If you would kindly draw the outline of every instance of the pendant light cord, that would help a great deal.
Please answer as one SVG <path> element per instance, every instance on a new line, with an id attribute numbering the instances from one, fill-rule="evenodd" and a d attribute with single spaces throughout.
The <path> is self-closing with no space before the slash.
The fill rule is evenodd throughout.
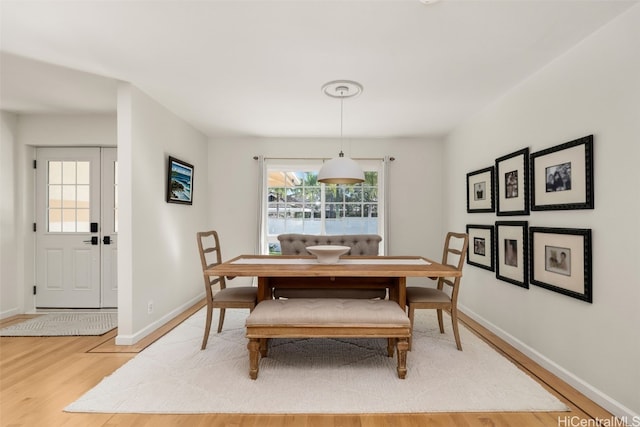
<path id="1" fill-rule="evenodd" d="M 341 145 L 340 150 L 339 157 L 344 157 L 343 148 L 343 110 L 344 94 L 342 90 L 341 92 L 340 105 L 340 111 L 341 115 L 340 120 L 340 141 Z"/>

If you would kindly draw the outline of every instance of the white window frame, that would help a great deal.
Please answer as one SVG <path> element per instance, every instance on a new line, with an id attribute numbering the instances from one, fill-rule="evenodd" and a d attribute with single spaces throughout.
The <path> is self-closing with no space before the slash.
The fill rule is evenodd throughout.
<path id="1" fill-rule="evenodd" d="M 258 243 L 257 253 L 269 255 L 269 243 L 278 243 L 277 235 L 269 235 L 267 226 L 268 214 L 268 180 L 269 172 L 275 170 L 298 171 L 319 171 L 325 159 L 293 159 L 265 158 L 259 157 L 261 165 L 261 175 L 259 193 L 259 202 L 260 208 L 259 212 Z M 378 185 L 377 232 L 385 243 L 385 238 L 388 233 L 387 220 L 387 195 L 386 159 L 355 159 L 365 171 L 374 171 L 378 173 Z M 325 210 L 321 209 L 321 234 L 325 234 Z M 321 203 L 325 204 L 325 184 L 321 184 Z M 384 255 L 386 251 L 386 244 L 381 244 L 379 254 Z"/>

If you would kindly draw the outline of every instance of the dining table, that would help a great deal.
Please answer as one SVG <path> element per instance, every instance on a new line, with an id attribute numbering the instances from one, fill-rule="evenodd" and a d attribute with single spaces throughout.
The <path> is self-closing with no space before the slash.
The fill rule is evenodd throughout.
<path id="1" fill-rule="evenodd" d="M 364 288 L 387 288 L 390 300 L 396 301 L 403 310 L 406 306 L 406 283 L 408 277 L 457 277 L 462 274 L 452 266 L 442 264 L 420 256 L 343 256 L 335 264 L 321 264 L 314 256 L 274 255 L 241 255 L 205 270 L 205 274 L 209 276 L 248 277 L 257 277 L 258 295 L 258 302 L 271 299 L 275 288 L 347 288 L 351 289 Z"/>

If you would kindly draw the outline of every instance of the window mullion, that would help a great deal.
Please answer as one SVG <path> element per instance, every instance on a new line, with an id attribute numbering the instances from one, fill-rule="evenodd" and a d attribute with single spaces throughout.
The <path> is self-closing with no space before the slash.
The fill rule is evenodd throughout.
<path id="1" fill-rule="evenodd" d="M 320 214 L 321 226 L 321 234 L 326 234 L 326 184 L 322 183 L 320 184 L 321 190 L 321 210 Z"/>

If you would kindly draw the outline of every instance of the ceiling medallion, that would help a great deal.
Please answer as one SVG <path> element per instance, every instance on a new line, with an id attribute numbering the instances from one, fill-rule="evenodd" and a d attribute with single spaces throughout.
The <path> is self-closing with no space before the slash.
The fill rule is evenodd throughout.
<path id="1" fill-rule="evenodd" d="M 322 90 L 327 96 L 340 99 L 349 98 L 357 96 L 361 94 L 363 90 L 363 86 L 359 83 L 354 81 L 348 80 L 335 80 L 327 83 L 322 86 Z"/>

